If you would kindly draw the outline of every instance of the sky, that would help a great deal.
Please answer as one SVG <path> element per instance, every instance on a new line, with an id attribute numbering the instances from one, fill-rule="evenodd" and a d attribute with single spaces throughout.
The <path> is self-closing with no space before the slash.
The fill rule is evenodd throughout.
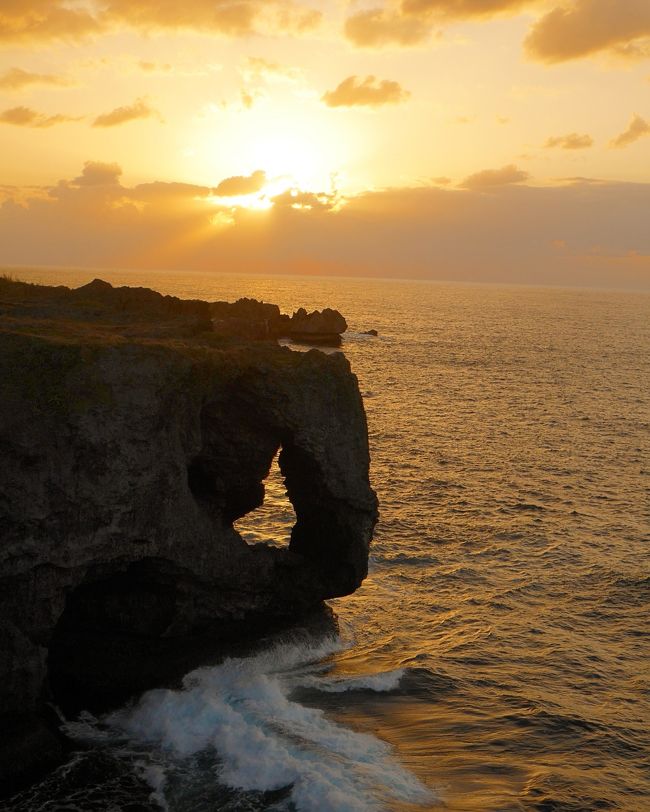
<path id="1" fill-rule="evenodd" d="M 0 0 L 0 264 L 374 276 L 650 289 L 650 0 L 195 0 Z"/>

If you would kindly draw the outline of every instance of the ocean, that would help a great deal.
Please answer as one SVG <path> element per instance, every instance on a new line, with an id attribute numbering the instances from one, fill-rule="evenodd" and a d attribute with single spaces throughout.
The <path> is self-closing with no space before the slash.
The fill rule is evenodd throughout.
<path id="1" fill-rule="evenodd" d="M 5 804 L 6 810 L 112 810 L 340 812 L 430 810 L 473 812 L 642 812 L 650 806 L 650 294 L 359 279 L 237 276 L 201 273 L 23 270 L 13 273 L 23 280 L 78 286 L 98 275 L 114 284 L 140 285 L 185 298 L 234 300 L 245 295 L 279 304 L 282 310 L 337 308 L 350 324 L 342 347 L 359 379 L 368 418 L 371 455 L 371 481 L 379 496 L 381 515 L 371 552 L 369 577 L 355 595 L 329 602 L 338 619 L 338 633 L 324 637 L 302 630 L 265 642 L 254 653 L 188 674 L 179 690 L 152 690 L 126 708 L 98 720 L 87 713 L 67 726 L 80 745 L 70 762 L 38 786 Z M 248 540 L 286 544 L 293 514 L 276 467 L 268 478 L 266 504 L 236 525 Z"/>

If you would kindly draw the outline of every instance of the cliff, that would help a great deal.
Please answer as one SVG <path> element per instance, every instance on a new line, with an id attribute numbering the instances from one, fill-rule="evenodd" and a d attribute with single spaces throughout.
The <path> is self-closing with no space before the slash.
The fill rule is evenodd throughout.
<path id="1" fill-rule="evenodd" d="M 377 514 L 376 498 L 368 483 L 367 428 L 356 379 L 342 354 L 298 353 L 270 344 L 236 342 L 211 333 L 209 304 L 183 301 L 142 290 L 114 289 L 98 281 L 76 291 L 1 281 L 0 286 L 0 681 L 0 725 L 10 732 L 0 753 L 0 784 L 56 757 L 58 744 L 42 712 L 48 698 L 67 708 L 106 707 L 181 670 L 212 646 L 245 639 L 283 622 L 298 619 L 326 599 L 354 592 L 367 573 L 368 548 Z M 296 518 L 288 548 L 246 544 L 232 523 L 263 503 L 265 478 L 276 452 Z"/>

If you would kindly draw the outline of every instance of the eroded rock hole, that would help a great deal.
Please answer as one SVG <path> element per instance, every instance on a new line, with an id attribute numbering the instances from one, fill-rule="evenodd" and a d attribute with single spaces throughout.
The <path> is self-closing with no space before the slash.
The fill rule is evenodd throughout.
<path id="1" fill-rule="evenodd" d="M 279 451 L 274 457 L 268 475 L 263 483 L 264 489 L 264 501 L 259 507 L 241 518 L 235 524 L 235 528 L 247 542 L 251 544 L 263 542 L 276 546 L 288 546 L 291 536 L 292 529 L 296 521 L 296 515 L 292 504 L 288 496 L 284 478 L 278 463 Z"/>

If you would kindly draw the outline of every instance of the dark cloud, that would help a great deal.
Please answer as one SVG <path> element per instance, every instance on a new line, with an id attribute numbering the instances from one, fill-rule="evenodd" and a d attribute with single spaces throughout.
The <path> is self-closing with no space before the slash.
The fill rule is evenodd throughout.
<path id="1" fill-rule="evenodd" d="M 79 118 L 67 116 L 62 114 L 48 115 L 24 106 L 18 106 L 13 108 L 7 109 L 0 113 L 0 123 L 33 128 L 48 128 L 58 124 L 68 123 L 80 120 Z"/>
<path id="2" fill-rule="evenodd" d="M 576 0 L 570 5 L 559 5 L 543 16 L 536 22 L 526 40 L 525 46 L 530 56 L 537 60 L 549 63 L 561 62 L 609 50 L 624 55 L 635 56 L 649 44 L 643 41 L 650 37 L 650 2 L 646 0 Z"/>
<path id="3" fill-rule="evenodd" d="M 407 100 L 411 94 L 404 90 L 398 82 L 389 80 L 378 80 L 373 76 L 368 76 L 362 81 L 356 76 L 350 76 L 340 83 L 335 90 L 326 92 L 321 99 L 328 107 L 341 107 L 364 106 L 376 107 L 388 104 L 395 104 Z"/>
<path id="4" fill-rule="evenodd" d="M 560 136 L 549 137 L 545 144 L 545 148 L 559 148 L 567 150 L 574 150 L 590 148 L 594 143 L 593 139 L 590 135 L 586 134 L 571 133 L 566 135 Z"/>
<path id="5" fill-rule="evenodd" d="M 650 134 L 650 124 L 646 120 L 635 114 L 632 119 L 627 129 L 617 136 L 610 143 L 610 147 L 619 148 L 625 147 L 635 142 L 641 138 Z"/>
<path id="6" fill-rule="evenodd" d="M 215 195 L 224 197 L 228 197 L 252 194 L 261 191 L 267 181 L 265 172 L 261 170 L 257 170 L 248 176 L 235 176 L 222 180 L 215 190 Z"/>
<path id="7" fill-rule="evenodd" d="M 132 105 L 122 106 L 115 109 L 107 113 L 99 115 L 93 122 L 92 127 L 109 127 L 118 126 L 139 119 L 146 119 L 154 117 L 160 119 L 160 113 L 151 107 L 145 99 L 139 98 Z"/>

